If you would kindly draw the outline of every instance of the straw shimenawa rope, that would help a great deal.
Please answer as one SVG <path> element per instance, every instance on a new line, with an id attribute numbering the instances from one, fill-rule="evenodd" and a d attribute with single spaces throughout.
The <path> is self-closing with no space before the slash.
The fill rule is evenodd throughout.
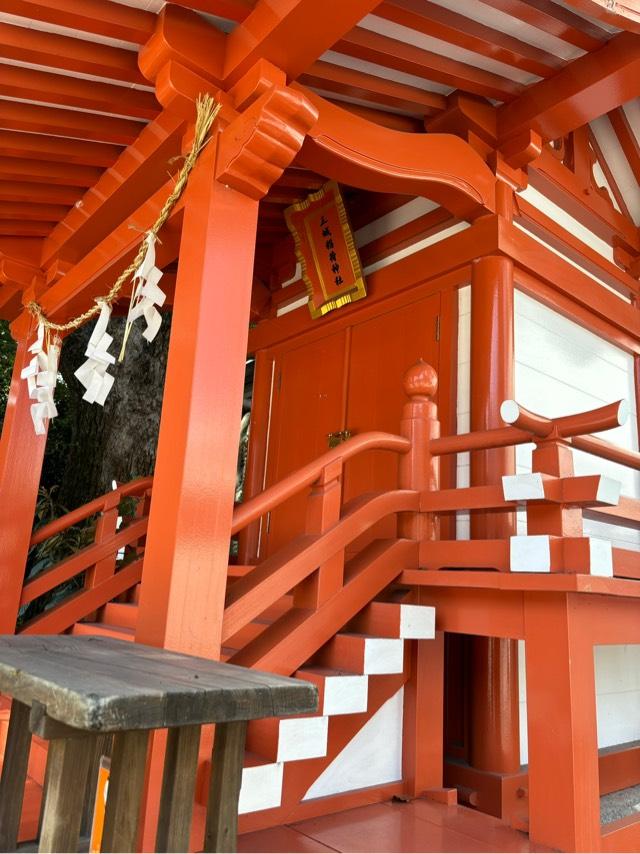
<path id="1" fill-rule="evenodd" d="M 149 230 L 155 237 L 167 220 L 172 210 L 184 191 L 190 174 L 200 154 L 208 140 L 208 134 L 222 106 L 209 95 L 199 95 L 196 102 L 197 113 L 194 139 L 191 149 L 178 175 L 174 188 L 162 208 L 155 222 Z M 62 324 L 55 323 L 47 319 L 40 305 L 36 302 L 30 302 L 26 309 L 48 330 L 63 332 L 77 329 L 86 322 L 100 313 L 102 304 L 112 305 L 118 298 L 123 287 L 144 260 L 148 242 L 143 241 L 134 260 L 121 274 L 106 295 L 95 299 L 95 305 L 80 315 Z"/>

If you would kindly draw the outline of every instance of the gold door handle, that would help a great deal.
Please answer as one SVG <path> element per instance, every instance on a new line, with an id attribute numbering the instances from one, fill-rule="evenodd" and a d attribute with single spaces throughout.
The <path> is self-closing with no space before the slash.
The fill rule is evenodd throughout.
<path id="1" fill-rule="evenodd" d="M 328 446 L 331 449 L 336 447 L 340 444 L 346 441 L 352 437 L 352 431 L 346 428 L 345 430 L 333 432 L 327 434 Z"/>

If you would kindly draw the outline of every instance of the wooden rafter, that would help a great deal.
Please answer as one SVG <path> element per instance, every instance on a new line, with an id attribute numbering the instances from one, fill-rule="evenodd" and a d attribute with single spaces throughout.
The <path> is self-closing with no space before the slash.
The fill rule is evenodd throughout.
<path id="1" fill-rule="evenodd" d="M 596 49 L 607 41 L 609 34 L 603 29 L 555 3 L 544 0 L 478 0 L 482 3 L 522 21 L 581 49 L 588 52 Z"/>
<path id="2" fill-rule="evenodd" d="M 453 89 L 458 88 L 486 97 L 502 101 L 511 100 L 523 92 L 523 86 L 496 74 L 484 70 L 382 35 L 360 27 L 356 27 L 346 34 L 333 48 L 337 51 L 367 61 L 449 86 Z"/>
<path id="3" fill-rule="evenodd" d="M 516 100 L 500 108 L 498 114 L 498 130 L 501 138 L 506 139 L 532 129 L 547 139 L 556 139 L 604 114 L 637 95 L 637 82 L 640 77 L 640 36 L 630 33 L 621 33 L 598 50 L 575 60 L 550 79 L 542 81 L 531 87 Z"/>
<path id="4" fill-rule="evenodd" d="M 37 160 L 41 159 L 58 163 L 78 164 L 97 167 L 106 167 L 113 164 L 122 150 L 120 146 L 111 144 L 61 138 L 32 133 L 19 133 L 11 131 L 0 130 L 0 157 L 13 157 L 22 159 Z"/>
<path id="5" fill-rule="evenodd" d="M 588 131 L 589 143 L 606 179 L 607 183 L 620 210 L 631 222 L 633 221 L 625 200 L 620 190 L 607 161 L 594 133 L 589 126 Z"/>
<path id="6" fill-rule="evenodd" d="M 621 106 L 608 113 L 608 117 L 635 178 L 636 182 L 640 187 L 640 145 L 630 125 L 626 115 Z"/>
<path id="7" fill-rule="evenodd" d="M 5 202 L 0 199 L 0 220 L 4 220 L 19 219 L 33 221 L 46 221 L 52 223 L 58 222 L 65 215 L 68 210 L 68 206 L 58 205 L 39 204 L 12 202 Z"/>
<path id="8" fill-rule="evenodd" d="M 227 83 L 235 83 L 260 58 L 266 59 L 284 70 L 290 78 L 296 78 L 377 5 L 377 0 L 322 0 L 259 0 L 252 12 L 228 37 L 224 67 L 224 76 Z"/>
<path id="9" fill-rule="evenodd" d="M 309 70 L 299 78 L 301 83 L 324 90 L 366 100 L 374 104 L 403 110 L 423 115 L 431 115 L 445 108 L 446 100 L 444 96 L 415 87 L 367 74 L 363 72 L 323 61 L 316 61 Z"/>
<path id="10" fill-rule="evenodd" d="M 94 43 L 89 41 L 7 24 L 0 23 L 0 57 L 40 65 L 132 83 L 148 83 L 137 67 L 137 52 Z"/>
<path id="11" fill-rule="evenodd" d="M 83 187 L 92 187 L 101 175 L 101 170 L 97 168 L 88 166 L 63 164 L 44 160 L 33 160 L 8 157 L 0 157 L 0 180 L 12 180 L 63 185 L 73 185 Z"/>
<path id="12" fill-rule="evenodd" d="M 0 199 L 9 202 L 44 203 L 71 206 L 82 196 L 82 189 L 77 187 L 59 186 L 13 181 L 0 181 Z"/>
<path id="13" fill-rule="evenodd" d="M 8 97 L 110 113 L 129 117 L 150 119 L 156 116 L 160 109 L 153 93 L 134 89 L 128 87 L 77 78 L 71 76 L 45 72 L 21 67 L 3 66 L 0 78 L 0 95 Z"/>
<path id="14" fill-rule="evenodd" d="M 385 0 L 374 12 L 378 16 L 486 57 L 504 63 L 520 70 L 545 78 L 552 75 L 563 63 L 561 59 L 533 45 L 478 22 L 467 16 L 439 6 L 426 0 Z"/>
<path id="15" fill-rule="evenodd" d="M 33 20 L 79 30 L 101 36 L 142 44 L 146 41 L 153 30 L 156 17 L 153 13 L 109 0 L 3 0 L 2 7 L 3 12 Z"/>
<path id="16" fill-rule="evenodd" d="M 35 104 L 4 100 L 0 100 L 0 123 L 5 129 L 55 135 L 128 145 L 134 141 L 145 125 L 136 121 L 80 111 L 45 107 Z"/>

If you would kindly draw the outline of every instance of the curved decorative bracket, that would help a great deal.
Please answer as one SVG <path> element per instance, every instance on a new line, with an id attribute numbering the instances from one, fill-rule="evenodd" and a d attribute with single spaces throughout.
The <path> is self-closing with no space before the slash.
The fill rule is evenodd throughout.
<path id="1" fill-rule="evenodd" d="M 424 196 L 434 200 L 458 217 L 471 220 L 484 211 L 496 212 L 495 176 L 477 152 L 464 140 L 449 134 L 411 134 L 376 125 L 337 106 L 297 84 L 291 84 L 314 105 L 320 115 L 318 121 L 310 131 L 303 147 L 301 157 L 305 166 L 345 184 L 372 191 Z"/>
<path id="2" fill-rule="evenodd" d="M 301 92 L 285 87 L 274 87 L 260 97 L 222 132 L 219 143 L 216 179 L 257 200 L 263 197 L 300 150 L 306 135 L 316 122 L 318 111 Z"/>

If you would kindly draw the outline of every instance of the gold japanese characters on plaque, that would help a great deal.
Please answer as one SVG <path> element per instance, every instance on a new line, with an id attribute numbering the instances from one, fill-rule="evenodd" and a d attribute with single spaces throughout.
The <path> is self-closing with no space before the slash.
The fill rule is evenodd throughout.
<path id="1" fill-rule="evenodd" d="M 309 294 L 309 310 L 313 318 L 321 317 L 329 312 L 366 296 L 366 287 L 358 254 L 340 190 L 336 182 L 330 181 L 318 191 L 286 209 L 285 214 L 287 225 L 294 238 L 296 255 L 301 265 L 302 275 Z"/>

